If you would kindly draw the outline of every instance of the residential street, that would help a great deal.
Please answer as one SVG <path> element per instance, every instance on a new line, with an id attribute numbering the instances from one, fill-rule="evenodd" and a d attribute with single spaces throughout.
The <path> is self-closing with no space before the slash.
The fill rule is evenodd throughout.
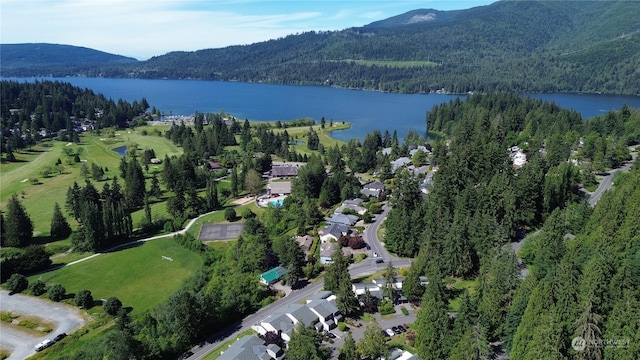
<path id="1" fill-rule="evenodd" d="M 619 171 L 624 172 L 628 171 L 637 157 L 637 145 L 629 148 L 632 156 L 632 160 L 626 163 L 620 168 L 611 170 L 601 181 L 598 187 L 594 192 L 590 194 L 589 200 L 589 204 L 594 207 L 604 193 L 608 190 L 613 186 L 613 174 Z"/>
<path id="2" fill-rule="evenodd" d="M 324 283 L 322 279 L 314 283 L 309 284 L 304 288 L 295 290 L 285 297 L 261 309 L 255 313 L 246 317 L 241 321 L 229 327 L 223 331 L 212 336 L 201 346 L 196 347 L 191 350 L 194 354 L 189 359 L 201 359 L 220 345 L 228 340 L 237 336 L 265 318 L 276 310 L 301 301 L 310 297 L 322 289 Z M 386 217 L 390 207 L 384 205 L 382 213 L 377 215 L 374 222 L 368 226 L 365 232 L 365 240 L 372 247 L 368 258 L 361 262 L 350 266 L 350 272 L 352 279 L 365 275 L 374 273 L 385 268 L 388 261 L 392 261 L 394 266 L 398 268 L 411 266 L 411 259 L 404 259 L 393 256 L 389 254 L 379 241 L 376 234 L 377 230 Z M 384 324 L 391 324 L 389 327 L 404 323 L 408 323 L 413 321 L 406 321 L 411 317 L 405 317 L 400 313 L 393 319 L 384 320 Z M 376 251 L 385 263 L 377 264 L 371 254 Z M 399 322 L 393 325 L 394 319 Z"/>

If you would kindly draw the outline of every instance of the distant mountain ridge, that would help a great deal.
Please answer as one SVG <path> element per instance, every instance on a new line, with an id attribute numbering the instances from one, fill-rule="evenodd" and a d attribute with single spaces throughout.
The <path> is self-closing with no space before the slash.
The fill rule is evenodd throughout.
<path id="1" fill-rule="evenodd" d="M 454 11 L 420 9 L 369 24 L 340 31 L 308 32 L 254 44 L 188 52 L 178 51 L 154 57 L 146 61 L 125 63 L 35 65 L 18 68 L 7 68 L 3 47 L 1 67 L 3 76 L 29 76 L 46 71 L 55 76 L 69 75 L 150 78 L 195 79 L 335 86 L 397 92 L 423 92 L 442 91 L 461 93 L 472 91 L 551 92 L 594 92 L 628 94 L 640 94 L 640 25 L 640 2 L 626 1 L 500 1 L 489 5 Z"/>
<path id="2" fill-rule="evenodd" d="M 139 60 L 132 58 L 83 47 L 68 45 L 41 43 L 25 43 L 23 44 L 0 44 L 0 51 L 3 67 L 17 67 L 35 65 L 59 65 L 63 64 L 67 65 L 90 64 L 121 63 L 134 63 Z"/>

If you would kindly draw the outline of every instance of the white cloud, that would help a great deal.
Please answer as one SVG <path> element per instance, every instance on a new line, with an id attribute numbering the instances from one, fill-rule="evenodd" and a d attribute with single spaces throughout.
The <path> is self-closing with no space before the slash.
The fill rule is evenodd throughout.
<path id="1" fill-rule="evenodd" d="M 177 50 L 190 51 L 207 48 L 215 48 L 238 44 L 248 44 L 311 30 L 338 30 L 354 26 L 358 26 L 412 9 L 420 7 L 418 2 L 356 1 L 299 1 L 249 0 L 241 1 L 145 0 L 1 0 L 0 42 L 6 43 L 43 42 L 76 45 L 143 59 Z M 400 3 L 404 8 L 397 8 Z"/>

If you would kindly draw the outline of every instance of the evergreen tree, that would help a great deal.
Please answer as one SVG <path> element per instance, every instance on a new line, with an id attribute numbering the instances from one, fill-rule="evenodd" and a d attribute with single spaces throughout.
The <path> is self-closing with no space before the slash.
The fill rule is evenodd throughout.
<path id="1" fill-rule="evenodd" d="M 360 360 L 360 356 L 357 350 L 356 344 L 351 334 L 351 332 L 347 332 L 344 342 L 343 346 L 340 350 L 340 353 L 338 357 L 339 360 Z"/>
<path id="2" fill-rule="evenodd" d="M 347 282 L 343 281 L 340 284 L 336 292 L 336 306 L 344 316 L 349 316 L 353 315 L 359 312 L 360 308 L 358 299 L 353 291 L 352 292 L 351 281 Z"/>
<path id="3" fill-rule="evenodd" d="M 294 330 L 287 348 L 285 352 L 286 359 L 291 360 L 325 360 L 329 358 L 329 354 L 327 350 L 322 348 L 320 334 L 312 328 L 305 328 L 303 324 L 300 322 Z"/>
<path id="4" fill-rule="evenodd" d="M 368 356 L 373 359 L 376 359 L 388 356 L 388 350 L 386 346 L 386 340 L 379 325 L 375 322 L 373 322 L 368 324 L 364 332 L 363 338 L 357 343 L 357 347 L 361 355 Z"/>
<path id="5" fill-rule="evenodd" d="M 63 214 L 57 202 L 54 205 L 53 214 L 50 227 L 50 236 L 55 239 L 65 239 L 71 234 L 72 230 L 69 224 Z"/>
<path id="6" fill-rule="evenodd" d="M 232 170 L 231 177 L 231 193 L 232 197 L 237 198 L 239 195 L 239 183 L 237 167 L 235 165 Z"/>
<path id="7" fill-rule="evenodd" d="M 127 204 L 130 209 L 134 209 L 142 206 L 144 202 L 145 186 L 145 180 L 142 169 L 136 158 L 130 160 L 127 164 L 125 176 L 125 191 L 124 193 Z"/>
<path id="8" fill-rule="evenodd" d="M 2 245 L 9 247 L 25 247 L 30 243 L 33 233 L 33 224 L 27 212 L 20 202 L 16 194 L 13 194 L 7 204 L 6 216 L 3 221 L 5 234 L 2 240 Z"/>
<path id="9" fill-rule="evenodd" d="M 151 180 L 151 186 L 149 191 L 149 195 L 153 196 L 157 199 L 160 199 L 162 196 L 162 191 L 160 187 L 159 181 L 155 173 L 154 173 Z"/>
<path id="10" fill-rule="evenodd" d="M 416 325 L 416 333 L 415 346 L 421 359 L 443 359 L 448 357 L 450 349 L 450 321 L 448 313 L 448 305 L 445 299 L 444 291 L 441 279 L 436 272 L 431 271 L 434 274 L 429 276 L 429 282 L 421 302 L 421 308 L 417 314 Z"/>

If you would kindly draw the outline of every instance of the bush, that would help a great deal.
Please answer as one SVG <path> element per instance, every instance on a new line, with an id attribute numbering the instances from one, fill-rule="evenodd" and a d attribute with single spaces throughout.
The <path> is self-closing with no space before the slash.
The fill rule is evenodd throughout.
<path id="1" fill-rule="evenodd" d="M 28 281 L 26 277 L 25 276 L 21 274 L 16 273 L 12 275 L 11 276 L 6 285 L 8 290 L 13 294 L 14 293 L 19 293 L 27 289 L 28 285 Z"/>
<path id="2" fill-rule="evenodd" d="M 122 304 L 120 300 L 116 297 L 109 297 L 105 302 L 103 306 L 104 311 L 109 314 L 113 316 L 117 315 L 121 308 L 122 308 Z"/>
<path id="3" fill-rule="evenodd" d="M 29 289 L 32 295 L 37 296 L 39 296 L 47 292 L 46 284 L 42 281 L 40 280 L 36 280 L 29 285 Z"/>
<path id="4" fill-rule="evenodd" d="M 62 285 L 58 284 L 57 284 L 48 289 L 48 296 L 50 300 L 58 302 L 62 300 L 65 296 L 66 294 L 66 290 Z"/>
<path id="5" fill-rule="evenodd" d="M 378 308 L 381 315 L 386 315 L 395 313 L 393 302 L 392 302 L 388 300 L 384 300 L 379 304 Z"/>
<path id="6" fill-rule="evenodd" d="M 227 208 L 224 213 L 224 216 L 227 221 L 232 222 L 236 220 L 236 211 L 232 208 Z"/>
<path id="7" fill-rule="evenodd" d="M 338 330 L 339 330 L 343 332 L 345 331 L 347 327 L 345 323 L 343 322 L 338 322 L 337 326 Z"/>
<path id="8" fill-rule="evenodd" d="M 401 307 L 401 311 L 404 315 L 408 316 L 409 314 L 408 310 L 404 307 Z"/>
<path id="9" fill-rule="evenodd" d="M 88 290 L 80 290 L 75 296 L 74 300 L 76 305 L 81 308 L 88 309 L 92 307 L 93 305 L 93 300 L 94 302 L 91 292 Z"/>

